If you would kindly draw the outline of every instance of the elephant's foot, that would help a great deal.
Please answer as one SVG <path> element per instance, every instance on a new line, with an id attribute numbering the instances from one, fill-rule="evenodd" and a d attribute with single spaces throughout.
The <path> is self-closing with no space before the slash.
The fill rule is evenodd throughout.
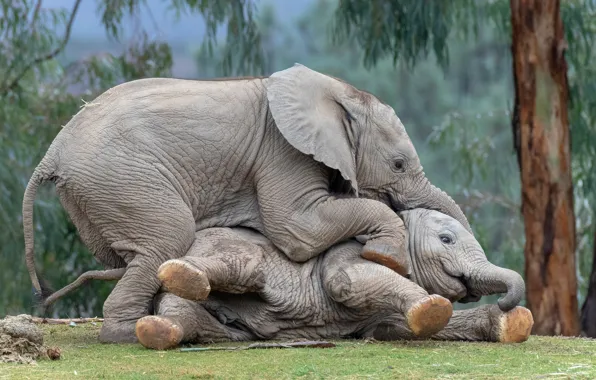
<path id="1" fill-rule="evenodd" d="M 177 347 L 184 337 L 182 327 L 169 318 L 158 316 L 146 316 L 137 321 L 136 326 L 136 335 L 140 343 L 147 348 L 159 350 L 164 350 Z"/>
<path id="2" fill-rule="evenodd" d="M 167 261 L 160 266 L 158 270 L 158 277 L 161 282 L 163 287 L 168 291 L 182 298 L 195 301 L 205 300 L 209 295 L 211 288 L 205 272 L 195 267 L 189 262 L 177 259 Z"/>
<path id="3" fill-rule="evenodd" d="M 369 241 L 364 246 L 361 255 L 364 258 L 368 260 L 379 264 L 389 268 L 404 277 L 409 278 L 411 274 L 411 270 L 408 257 L 405 250 L 401 250 L 394 246 L 385 244 L 373 243 Z"/>
<path id="4" fill-rule="evenodd" d="M 114 321 L 111 319 L 105 318 L 100 330 L 99 341 L 103 343 L 134 343 L 138 342 L 135 332 L 135 321 L 129 322 L 130 321 L 120 322 Z"/>
<path id="5" fill-rule="evenodd" d="M 411 331 L 418 337 L 428 337 L 442 330 L 448 324 L 453 312 L 452 303 L 447 299 L 438 295 L 430 295 L 415 303 L 406 313 L 406 321 Z"/>
<path id="6" fill-rule="evenodd" d="M 498 319 L 496 333 L 497 342 L 508 343 L 520 343 L 525 341 L 529 338 L 534 322 L 532 314 L 528 308 L 518 306 L 506 313 L 502 313 Z"/>

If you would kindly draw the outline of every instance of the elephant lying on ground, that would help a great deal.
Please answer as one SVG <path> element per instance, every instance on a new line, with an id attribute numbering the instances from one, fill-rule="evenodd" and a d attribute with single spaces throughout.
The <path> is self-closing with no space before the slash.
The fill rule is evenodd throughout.
<path id="1" fill-rule="evenodd" d="M 516 307 L 525 291 L 523 279 L 515 272 L 492 265 L 475 239 L 460 223 L 450 217 L 435 211 L 417 209 L 401 213 L 408 232 L 413 282 L 378 264 L 362 259 L 359 255 L 362 245 L 354 240 L 339 243 L 322 255 L 301 264 L 291 262 L 260 234 L 241 228 L 212 228 L 197 233 L 197 242 L 186 257 L 165 262 L 159 269 L 158 276 L 167 292 L 159 294 L 155 301 L 155 316 L 146 316 L 136 323 L 136 335 L 145 347 L 160 349 L 170 348 L 185 342 L 231 341 L 265 339 L 371 337 L 378 339 L 407 339 L 415 337 L 499 341 L 522 341 L 528 338 L 533 322 L 528 309 Z M 451 301 L 472 301 L 493 293 L 506 293 L 499 301 L 500 309 L 495 305 L 485 305 L 475 309 L 452 312 Z"/>
<path id="2" fill-rule="evenodd" d="M 44 181 L 54 181 L 61 202 L 79 231 L 82 240 L 106 268 L 128 268 L 104 304 L 104 315 L 110 322 L 103 325 L 100 337 L 102 341 L 135 341 L 134 322 L 149 313 L 149 306 L 160 285 L 156 275 L 157 268 L 168 259 L 179 258 L 204 244 L 195 238 L 195 232 L 210 227 L 248 227 L 260 232 L 293 262 L 304 262 L 339 242 L 358 235 L 369 235 L 370 239 L 361 249 L 363 257 L 382 264 L 403 275 L 409 275 L 405 229 L 394 211 L 419 207 L 438 210 L 454 217 L 469 229 L 468 223 L 462 211 L 450 197 L 428 181 L 406 130 L 392 108 L 371 95 L 339 80 L 298 65 L 267 77 L 206 81 L 157 78 L 137 80 L 114 87 L 87 104 L 60 132 L 35 170 L 25 192 L 23 203 L 23 218 L 27 265 L 35 290 L 41 291 L 34 264 L 33 225 L 33 205 L 37 187 Z"/>

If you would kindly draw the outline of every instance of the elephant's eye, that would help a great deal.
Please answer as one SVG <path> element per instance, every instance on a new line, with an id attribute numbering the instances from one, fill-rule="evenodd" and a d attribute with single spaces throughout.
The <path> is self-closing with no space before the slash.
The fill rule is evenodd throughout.
<path id="1" fill-rule="evenodd" d="M 394 168 L 399 172 L 403 172 L 405 169 L 405 164 L 404 160 L 400 158 L 401 159 L 396 159 L 394 162 Z"/>
<path id="2" fill-rule="evenodd" d="M 441 242 L 445 244 L 453 244 L 453 239 L 449 236 L 445 235 L 441 235 L 440 238 Z"/>

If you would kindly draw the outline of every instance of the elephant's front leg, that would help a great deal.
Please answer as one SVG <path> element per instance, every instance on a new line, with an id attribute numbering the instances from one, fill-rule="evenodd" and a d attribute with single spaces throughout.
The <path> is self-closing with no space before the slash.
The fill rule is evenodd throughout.
<path id="1" fill-rule="evenodd" d="M 530 335 L 533 324 L 533 318 L 531 312 L 526 308 L 519 306 L 507 312 L 501 311 L 497 305 L 483 305 L 476 308 L 454 311 L 449 323 L 440 331 L 430 338 L 438 340 L 463 341 L 483 341 L 509 343 L 518 343 L 526 341 Z M 416 338 L 414 334 L 406 328 L 406 324 L 404 316 L 397 314 L 390 317 L 364 336 L 371 336 L 379 340 L 391 340 L 412 339 Z"/>
<path id="2" fill-rule="evenodd" d="M 369 235 L 370 237 L 361 252 L 364 258 L 388 267 L 403 276 L 409 276 L 411 272 L 408 257 L 407 232 L 402 220 L 386 205 L 378 201 L 359 198 L 339 198 L 329 195 L 325 188 L 314 190 L 295 201 L 291 199 L 295 194 L 283 192 L 271 194 L 269 187 L 259 191 L 259 202 L 263 216 L 267 237 L 294 262 L 303 262 L 318 255 L 339 242 L 360 235 Z"/>
<path id="3" fill-rule="evenodd" d="M 531 312 L 525 307 L 518 306 L 507 312 L 501 311 L 497 305 L 483 305 L 476 308 L 458 311 L 455 312 L 449 324 L 441 331 L 432 337 L 433 339 L 448 340 L 485 341 L 508 343 L 517 343 L 526 341 L 530 335 L 534 321 Z"/>
<path id="4" fill-rule="evenodd" d="M 183 299 L 170 293 L 161 293 L 155 297 L 155 315 L 143 317 L 136 322 L 136 335 L 140 343 L 147 348 L 161 350 L 173 348 L 183 343 L 238 341 L 256 339 L 252 334 L 225 326 L 221 323 L 204 308 L 201 303 Z"/>
<path id="5" fill-rule="evenodd" d="M 371 315 L 396 313 L 405 316 L 406 325 L 416 336 L 427 337 L 442 329 L 448 322 L 452 314 L 452 305 L 450 301 L 438 295 L 429 295 L 425 290 L 409 280 L 396 274 L 384 266 L 375 264 L 363 259 L 358 256 L 360 244 L 349 242 L 333 248 L 326 254 L 323 271 L 323 282 L 326 290 L 333 300 L 353 309 L 358 309 Z"/>

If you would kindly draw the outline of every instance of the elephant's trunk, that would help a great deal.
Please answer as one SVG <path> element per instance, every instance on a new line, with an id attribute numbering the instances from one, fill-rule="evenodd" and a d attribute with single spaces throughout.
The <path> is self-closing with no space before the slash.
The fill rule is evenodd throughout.
<path id="1" fill-rule="evenodd" d="M 415 186 L 418 192 L 417 196 L 412 197 L 414 200 L 413 204 L 408 205 L 408 208 L 422 208 L 435 210 L 450 216 L 454 218 L 458 221 L 471 233 L 473 233 L 468 221 L 462 210 L 450 196 L 439 188 L 430 183 L 423 173 L 422 181 L 420 186 Z"/>
<path id="2" fill-rule="evenodd" d="M 472 296 L 482 296 L 500 293 L 506 293 L 503 297 L 499 298 L 498 303 L 499 308 L 505 312 L 509 311 L 519 304 L 525 293 L 525 284 L 521 276 L 514 271 L 499 267 L 487 261 L 479 266 L 478 262 L 469 264 L 474 267 L 468 271 L 469 277 L 465 275 L 469 289 L 468 290 Z"/>

